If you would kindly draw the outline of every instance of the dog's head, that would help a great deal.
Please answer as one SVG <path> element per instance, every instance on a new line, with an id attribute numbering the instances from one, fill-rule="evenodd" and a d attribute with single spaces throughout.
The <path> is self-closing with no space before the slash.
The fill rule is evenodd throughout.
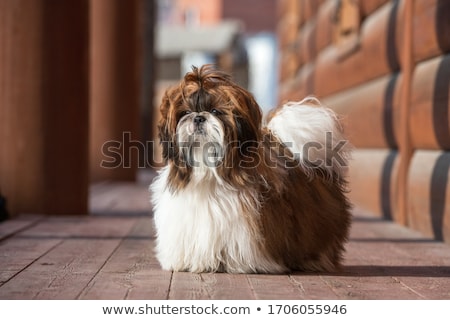
<path id="1" fill-rule="evenodd" d="M 162 118 L 159 123 L 159 134 L 163 149 L 163 157 L 173 167 L 178 179 L 188 181 L 192 173 L 199 169 L 205 172 L 211 171 L 225 179 L 231 179 L 234 170 L 244 159 L 248 162 L 261 140 L 261 127 L 262 113 L 254 98 L 249 92 L 232 82 L 230 76 L 223 72 L 216 70 L 210 65 L 206 65 L 199 68 L 193 67 L 191 72 L 187 73 L 179 85 L 167 90 L 163 98 L 160 109 Z"/>

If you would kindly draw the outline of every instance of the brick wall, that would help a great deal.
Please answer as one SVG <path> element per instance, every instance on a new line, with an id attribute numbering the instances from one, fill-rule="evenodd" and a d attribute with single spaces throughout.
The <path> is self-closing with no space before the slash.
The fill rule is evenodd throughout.
<path id="1" fill-rule="evenodd" d="M 331 0 L 281 0 L 278 9 L 278 31 L 281 55 L 280 68 L 280 101 L 298 100 L 307 95 L 314 94 L 339 113 L 351 142 L 356 147 L 350 169 L 350 196 L 355 205 L 418 230 L 431 237 L 450 242 L 450 182 L 449 178 L 450 156 L 449 95 L 450 71 L 450 1 L 441 0 L 400 0 L 396 1 L 378 0 L 341 1 Z"/>

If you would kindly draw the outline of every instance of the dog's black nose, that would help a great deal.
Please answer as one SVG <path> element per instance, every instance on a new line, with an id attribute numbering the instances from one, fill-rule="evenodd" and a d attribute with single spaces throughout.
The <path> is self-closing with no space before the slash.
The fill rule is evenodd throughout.
<path id="1" fill-rule="evenodd" d="M 195 125 L 196 123 L 197 125 L 202 123 L 206 121 L 206 118 L 204 116 L 198 115 L 196 116 L 195 116 L 193 120 Z"/>

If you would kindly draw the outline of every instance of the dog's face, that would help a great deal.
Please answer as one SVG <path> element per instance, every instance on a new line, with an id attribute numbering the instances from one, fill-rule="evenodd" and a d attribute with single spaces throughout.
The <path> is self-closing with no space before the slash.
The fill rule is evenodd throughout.
<path id="1" fill-rule="evenodd" d="M 243 158 L 249 158 L 261 139 L 261 110 L 250 93 L 232 82 L 228 75 L 214 69 L 210 66 L 204 66 L 200 69 L 193 67 L 193 71 L 187 74 L 179 85 L 166 91 L 160 108 L 162 117 L 159 124 L 159 133 L 163 149 L 163 158 L 173 166 L 174 179 L 179 179 L 178 184 L 183 181 L 188 182 L 193 171 L 199 168 L 212 168 L 225 179 L 233 177 L 233 171 Z"/>

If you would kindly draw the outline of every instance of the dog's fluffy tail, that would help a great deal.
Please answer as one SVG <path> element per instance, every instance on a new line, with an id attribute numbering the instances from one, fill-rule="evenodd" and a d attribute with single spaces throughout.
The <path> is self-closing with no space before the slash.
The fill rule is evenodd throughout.
<path id="1" fill-rule="evenodd" d="M 308 97 L 299 102 L 291 102 L 287 103 L 273 113 L 267 125 L 268 129 L 289 148 L 304 170 L 309 175 L 313 175 L 317 168 L 321 168 L 331 179 L 334 175 L 345 176 L 351 149 L 351 145 L 345 138 L 342 128 L 336 115 L 332 110 L 322 106 L 319 100 L 313 97 Z"/>

